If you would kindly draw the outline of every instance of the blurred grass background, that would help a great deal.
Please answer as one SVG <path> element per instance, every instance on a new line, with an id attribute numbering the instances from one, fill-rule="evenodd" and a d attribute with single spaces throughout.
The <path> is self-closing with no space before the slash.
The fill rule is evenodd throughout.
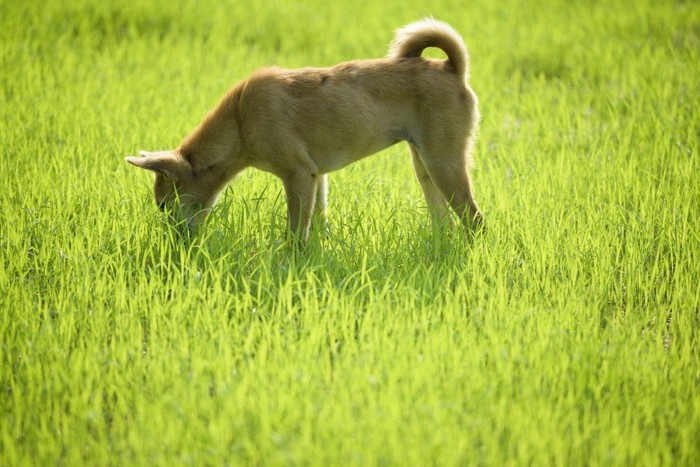
<path id="1" fill-rule="evenodd" d="M 553 2 L 235 2 L 8 2 L 0 1 L 2 156 L 0 207 L 0 326 L 2 330 L 0 454 L 3 464 L 575 464 L 698 464 L 700 431 L 698 312 L 700 186 L 695 182 L 698 169 L 700 8 L 693 1 Z M 284 214 L 279 182 L 267 174 L 249 171 L 232 183 L 201 235 L 187 243 L 166 225 L 151 201 L 151 177 L 125 164 L 123 156 L 176 146 L 230 86 L 260 66 L 328 66 L 343 60 L 384 56 L 395 29 L 425 15 L 448 21 L 463 35 L 471 53 L 471 85 L 480 98 L 483 119 L 475 156 L 475 191 L 489 223 L 487 234 L 472 241 L 432 229 L 404 147 L 398 145 L 331 176 L 330 237 L 315 236 L 304 255 L 282 245 Z"/>

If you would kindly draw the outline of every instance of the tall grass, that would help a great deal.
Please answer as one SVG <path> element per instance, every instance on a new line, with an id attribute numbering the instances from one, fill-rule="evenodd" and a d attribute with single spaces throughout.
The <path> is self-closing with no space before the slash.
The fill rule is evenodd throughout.
<path id="1" fill-rule="evenodd" d="M 353 2 L 352 6 L 325 2 L 101 2 L 83 0 L 71 2 L 0 2 L 1 75 L 0 266 L 0 460 L 2 464 L 404 464 L 637 464 L 696 465 L 700 460 L 700 357 L 698 348 L 700 256 L 700 186 L 697 182 L 700 109 L 700 9 L 695 2 L 670 1 L 600 2 Z M 472 238 L 432 228 L 404 147 L 397 146 L 332 175 L 329 229 L 315 234 L 302 252 L 283 243 L 285 220 L 281 185 L 270 175 L 247 171 L 229 187 L 201 232 L 186 238 L 162 218 L 151 198 L 151 178 L 122 161 L 139 150 L 173 148 L 229 87 L 259 66 L 323 66 L 353 58 L 383 56 L 395 28 L 427 14 L 448 21 L 463 34 L 471 52 L 471 84 L 480 98 L 483 120 L 476 152 L 475 190 L 488 222 L 487 232 Z"/>

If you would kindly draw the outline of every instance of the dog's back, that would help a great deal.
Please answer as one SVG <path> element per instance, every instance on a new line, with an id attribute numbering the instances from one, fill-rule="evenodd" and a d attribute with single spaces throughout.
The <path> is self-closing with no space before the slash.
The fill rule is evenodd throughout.
<path id="1" fill-rule="evenodd" d="M 476 97 L 465 82 L 468 62 L 466 48 L 460 36 L 446 24 L 432 20 L 424 20 L 399 30 L 390 50 L 390 58 L 345 62 L 329 68 L 305 68 L 292 70 L 273 68 L 261 70 L 251 75 L 240 91 L 241 136 L 248 141 L 248 148 L 254 151 L 258 167 L 264 169 L 276 162 L 265 160 L 288 151 L 290 141 L 297 142 L 300 150 L 306 150 L 323 173 L 330 172 L 403 140 L 407 141 L 420 150 L 431 139 L 461 140 L 463 152 L 478 119 Z M 423 59 L 419 55 L 427 47 L 438 47 L 445 51 L 449 60 Z M 265 136 L 271 133 L 284 136 L 272 139 Z"/>

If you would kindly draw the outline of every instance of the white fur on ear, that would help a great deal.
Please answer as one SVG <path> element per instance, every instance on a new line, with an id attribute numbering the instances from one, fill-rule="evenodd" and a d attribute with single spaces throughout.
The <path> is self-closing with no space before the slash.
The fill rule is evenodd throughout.
<path id="1" fill-rule="evenodd" d="M 169 155 L 174 155 L 175 151 L 171 150 L 159 151 L 154 152 L 144 151 L 143 150 L 138 153 L 143 157 L 155 157 Z"/>
<path id="2" fill-rule="evenodd" d="M 140 151 L 141 157 L 128 157 L 124 159 L 131 164 L 141 168 L 159 173 L 171 179 L 176 180 L 178 175 L 189 169 L 189 164 L 173 151 L 150 152 Z"/>

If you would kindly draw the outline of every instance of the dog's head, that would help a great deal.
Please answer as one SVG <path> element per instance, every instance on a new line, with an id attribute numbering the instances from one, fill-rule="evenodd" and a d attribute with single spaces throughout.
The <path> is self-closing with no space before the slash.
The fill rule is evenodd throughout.
<path id="1" fill-rule="evenodd" d="M 138 167 L 154 172 L 155 176 L 154 194 L 156 203 L 160 209 L 174 216 L 178 220 L 186 220 L 188 227 L 194 227 L 203 221 L 215 200 L 215 194 L 207 193 L 206 187 L 198 182 L 196 173 L 187 159 L 178 149 L 173 151 L 150 152 L 140 151 L 141 157 L 127 157 L 126 161 Z"/>

